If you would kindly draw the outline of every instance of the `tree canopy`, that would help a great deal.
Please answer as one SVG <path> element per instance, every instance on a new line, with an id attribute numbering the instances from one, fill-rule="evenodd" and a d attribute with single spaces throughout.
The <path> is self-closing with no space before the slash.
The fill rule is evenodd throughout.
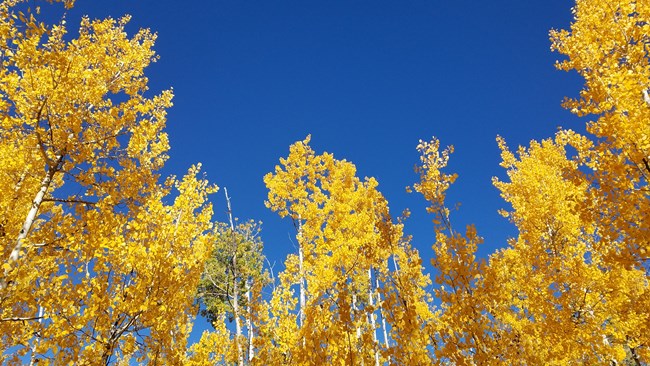
<path id="1" fill-rule="evenodd" d="M 165 125 L 172 92 L 149 93 L 145 69 L 158 58 L 152 49 L 157 35 L 146 29 L 127 34 L 128 18 L 80 21 L 78 35 L 72 35 L 65 19 L 46 25 L 38 9 L 25 0 L 5 0 L 0 5 L 0 238 L 4 258 L 0 275 L 0 364 L 107 364 L 266 365 L 291 364 L 407 365 L 578 364 L 642 365 L 650 363 L 650 185 L 650 3 L 631 0 L 577 0 L 571 29 L 550 31 L 552 49 L 561 55 L 557 69 L 576 72 L 585 79 L 578 98 L 563 101 L 569 111 L 589 119 L 584 130 L 560 129 L 554 136 L 511 150 L 503 138 L 496 137 L 506 178 L 492 180 L 508 207 L 500 212 L 517 228 L 517 235 L 484 259 L 476 254 L 483 241 L 475 226 L 456 227 L 445 197 L 458 176 L 447 167 L 455 149 L 434 138 L 416 145 L 421 158 L 414 171 L 419 179 L 406 190 L 423 196 L 432 219 L 431 252 L 421 253 L 413 247 L 408 231 L 408 212 L 395 217 L 375 178 L 359 178 L 355 164 L 312 149 L 310 136 L 291 145 L 288 154 L 263 180 L 268 190 L 267 207 L 295 225 L 296 253 L 288 255 L 277 278 L 264 260 L 260 222 L 235 220 L 226 190 L 229 223 L 214 222 L 208 195 L 218 190 L 200 175 L 200 163 L 190 167 L 182 178 L 160 176 L 169 148 Z M 194 345 L 187 342 L 196 314 L 203 314 L 212 325 Z M 423 258 L 430 258 L 434 272 L 426 274 Z M 74 2 L 67 0 L 49 6 L 72 7 Z"/>

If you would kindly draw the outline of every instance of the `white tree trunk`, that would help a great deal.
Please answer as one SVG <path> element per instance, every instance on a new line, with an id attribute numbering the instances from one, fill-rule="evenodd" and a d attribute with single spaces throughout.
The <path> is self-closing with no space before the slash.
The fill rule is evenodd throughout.
<path id="1" fill-rule="evenodd" d="M 358 310 L 357 305 L 357 298 L 356 294 L 352 294 L 352 304 L 353 316 L 352 321 L 356 323 L 356 315 Z M 358 352 L 360 350 L 359 343 L 361 339 L 361 329 L 359 325 L 357 323 L 356 328 L 356 334 L 357 340 L 355 350 L 356 351 Z M 364 355 L 360 352 L 359 356 L 360 356 L 361 365 L 363 366 L 364 364 Z"/>
<path id="2" fill-rule="evenodd" d="M 36 333 L 36 340 L 33 341 L 33 343 L 31 351 L 30 361 L 29 366 L 34 366 L 38 361 L 36 358 L 36 351 L 38 346 L 40 342 L 40 334 Z M 43 307 L 39 306 L 38 317 L 38 322 L 42 324 L 42 319 L 44 314 L 44 310 Z"/>
<path id="3" fill-rule="evenodd" d="M 248 360 L 250 364 L 254 356 L 254 336 L 252 316 L 251 301 L 252 301 L 251 296 L 251 292 L 252 282 L 250 278 L 247 281 L 247 289 L 246 293 L 247 305 L 247 312 L 246 325 L 248 333 Z"/>
<path id="4" fill-rule="evenodd" d="M 299 318 L 300 322 L 299 324 L 301 328 L 304 324 L 305 316 L 305 281 L 303 261 L 304 260 L 302 246 L 302 226 L 301 219 L 299 216 L 298 227 L 298 240 L 299 262 L 300 280 L 299 289 L 300 293 L 299 296 L 300 314 Z"/>
<path id="5" fill-rule="evenodd" d="M 378 345 L 378 341 L 376 331 L 377 331 L 376 326 L 374 311 L 374 295 L 375 291 L 374 288 L 374 284 L 372 280 L 372 268 L 368 268 L 369 291 L 368 295 L 369 301 L 369 305 L 373 308 L 373 312 L 369 313 L 368 316 L 371 330 L 372 330 L 374 350 L 375 365 L 379 366 L 379 355 L 377 347 Z"/>
<path id="6" fill-rule="evenodd" d="M 383 305 L 381 300 L 381 296 L 377 290 L 377 302 L 379 306 L 380 315 L 381 319 L 384 342 L 386 349 L 390 348 L 389 347 L 389 340 L 387 332 L 386 322 L 385 317 L 383 311 Z M 377 276 L 375 276 L 375 289 L 379 290 L 379 280 Z"/>
<path id="7" fill-rule="evenodd" d="M 63 156 L 57 156 L 57 160 L 53 166 L 48 166 L 48 170 L 35 197 L 25 220 L 17 238 L 14 246 L 11 252 L 7 263 L 13 263 L 18 262 L 23 243 L 30 231 L 40 208 L 44 198 L 51 186 L 54 175 L 59 171 L 61 164 L 63 160 Z M 0 289 L 6 288 L 8 280 L 7 282 L 8 269 L 5 269 L 3 278 L 0 281 Z M 20 185 L 23 182 L 19 182 Z"/>
<path id="8" fill-rule="evenodd" d="M 235 231 L 230 200 L 227 192 L 227 188 L 224 187 L 224 192 L 226 197 L 229 219 L 231 230 L 233 255 L 232 259 L 233 287 L 233 314 L 235 322 L 236 330 L 235 342 L 238 354 L 238 366 L 244 366 L 244 360 L 243 349 L 241 341 L 242 335 L 242 330 L 240 317 L 239 300 L 239 287 L 238 278 L 239 276 L 237 266 L 237 257 L 238 247 L 235 235 Z"/>
<path id="9" fill-rule="evenodd" d="M 41 186 L 33 201 L 30 209 L 17 238 L 16 243 L 10 255 L 9 260 L 11 262 L 16 262 L 19 258 L 22 245 L 30 230 L 37 215 L 44 198 L 51 185 L 53 177 L 57 170 L 56 167 L 50 167 L 46 175 L 41 183 Z"/>

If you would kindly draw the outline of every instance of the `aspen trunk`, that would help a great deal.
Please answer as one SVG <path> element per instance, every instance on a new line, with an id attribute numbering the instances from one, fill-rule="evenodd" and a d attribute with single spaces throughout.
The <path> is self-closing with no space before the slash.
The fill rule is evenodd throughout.
<path id="1" fill-rule="evenodd" d="M 356 294 L 353 294 L 352 297 L 352 307 L 354 316 L 352 320 L 353 321 L 355 321 L 354 317 L 356 317 L 356 313 L 358 309 L 357 306 L 357 298 Z M 357 324 L 356 329 L 356 333 L 357 339 L 360 339 L 361 337 L 361 330 L 359 326 Z"/>
<path id="2" fill-rule="evenodd" d="M 244 361 L 243 348 L 241 343 L 242 333 L 239 304 L 239 295 L 238 278 L 239 276 L 237 268 L 237 254 L 238 248 L 235 236 L 235 229 L 232 214 L 230 199 L 227 192 L 227 188 L 224 187 L 224 191 L 226 198 L 229 219 L 231 230 L 233 255 L 231 264 L 232 266 L 231 270 L 233 275 L 233 314 L 235 322 L 236 330 L 235 343 L 237 348 L 238 362 L 238 366 L 244 366 Z"/>
<path id="3" fill-rule="evenodd" d="M 394 267 L 394 270 L 398 277 L 398 278 L 400 277 L 400 273 L 396 258 L 395 259 L 395 255 L 392 255 L 392 259 Z"/>
<path id="4" fill-rule="evenodd" d="M 51 185 L 53 177 L 58 170 L 58 166 L 63 158 L 60 157 L 57 161 L 56 166 L 48 168 L 48 172 L 41 183 L 41 186 L 33 201 L 30 209 L 17 238 L 16 243 L 9 257 L 9 262 L 16 262 L 19 258 L 22 245 L 30 230 L 37 215 L 44 198 Z"/>
<path id="5" fill-rule="evenodd" d="M 64 157 L 61 154 L 57 159 L 54 165 L 48 166 L 48 170 L 35 197 L 25 220 L 17 238 L 14 247 L 11 252 L 7 263 L 13 263 L 18 261 L 23 244 L 23 243 L 31 229 L 44 198 L 50 188 L 54 176 L 59 170 Z M 7 282 L 8 269 L 5 269 L 3 278 L 0 281 L 0 289 L 6 288 L 8 280 Z"/>
<path id="6" fill-rule="evenodd" d="M 364 365 L 364 363 L 363 344 L 360 348 L 361 334 L 361 329 L 359 325 L 357 323 L 356 328 L 356 335 L 357 339 L 356 344 L 356 351 L 359 352 L 360 359 L 361 363 L 362 366 Z M 357 298 L 356 294 L 352 294 L 352 304 L 353 316 L 351 320 L 356 323 L 356 315 L 358 310 L 357 305 Z"/>
<path id="7" fill-rule="evenodd" d="M 305 304 L 305 282 L 303 260 L 304 260 L 302 246 L 302 226 L 301 219 L 299 216 L 298 227 L 298 241 L 299 261 L 300 281 L 299 288 L 300 294 L 299 293 L 300 316 L 299 318 L 300 322 L 299 324 L 301 328 L 304 324 L 305 312 L 304 314 Z"/>
<path id="8" fill-rule="evenodd" d="M 370 324 L 370 328 L 372 329 L 374 351 L 375 365 L 379 366 L 380 362 L 379 363 L 378 342 L 376 331 L 376 325 L 374 312 L 374 285 L 372 279 L 372 268 L 368 268 L 369 291 L 368 296 L 369 300 L 369 304 L 373 310 L 372 312 L 368 314 L 368 319 Z"/>
<path id="9" fill-rule="evenodd" d="M 388 337 L 385 317 L 383 311 L 383 307 L 380 294 L 377 291 L 377 301 L 379 305 L 379 309 L 382 326 L 384 342 L 386 349 L 390 348 L 389 347 L 389 341 Z M 377 276 L 375 274 L 375 289 L 379 290 L 379 281 Z"/>
<path id="10" fill-rule="evenodd" d="M 36 358 L 36 350 L 40 342 L 40 338 L 38 332 L 36 335 L 37 337 L 32 346 L 29 366 L 34 366 L 38 361 Z M 38 316 L 39 318 L 38 320 L 39 324 L 42 323 L 42 318 L 44 314 L 44 310 L 43 307 L 39 306 Z"/>
<path id="11" fill-rule="evenodd" d="M 236 259 L 236 254 L 235 254 L 232 261 L 233 269 L 233 309 L 233 313 L 235 321 L 236 331 L 236 335 L 235 342 L 237 347 L 238 357 L 238 365 L 243 366 L 244 364 L 243 348 L 241 342 L 242 334 L 242 330 L 240 317 L 239 300 L 239 293 L 237 280 L 238 278 L 237 272 L 235 268 L 237 264 Z"/>
<path id="12" fill-rule="evenodd" d="M 299 244 L 299 259 L 300 281 L 300 287 L 299 291 L 300 291 L 299 297 L 300 311 L 300 327 L 304 326 L 305 316 L 304 310 L 305 308 L 305 281 L 304 276 L 303 259 L 303 255 L 302 248 Z"/>
<path id="13" fill-rule="evenodd" d="M 248 333 L 248 360 L 250 364 L 254 356 L 254 336 L 252 316 L 251 302 L 252 300 L 251 292 L 252 282 L 250 278 L 247 281 L 247 289 L 246 293 L 247 305 L 247 312 L 246 325 Z"/>

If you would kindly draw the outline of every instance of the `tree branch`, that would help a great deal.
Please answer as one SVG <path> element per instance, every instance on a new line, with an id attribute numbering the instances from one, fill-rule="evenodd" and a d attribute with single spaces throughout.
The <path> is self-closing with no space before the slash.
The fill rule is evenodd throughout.
<path id="1" fill-rule="evenodd" d="M 23 321 L 39 320 L 45 318 L 42 316 L 38 316 L 34 317 L 16 317 L 4 318 L 0 318 L 0 322 L 19 321 Z"/>
<path id="2" fill-rule="evenodd" d="M 77 199 L 67 199 L 49 198 L 45 198 L 41 201 L 46 202 L 50 202 L 69 203 L 73 204 L 76 203 L 88 205 L 96 205 L 96 202 L 89 201 Z"/>

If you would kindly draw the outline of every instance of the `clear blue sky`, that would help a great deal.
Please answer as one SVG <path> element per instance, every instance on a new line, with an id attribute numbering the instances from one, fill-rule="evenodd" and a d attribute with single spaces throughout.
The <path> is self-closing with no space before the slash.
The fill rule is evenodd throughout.
<path id="1" fill-rule="evenodd" d="M 106 1 L 77 0 L 76 8 L 67 15 L 71 28 L 83 13 L 95 18 L 132 14 L 131 30 L 146 26 L 159 34 L 156 50 L 162 58 L 148 70 L 152 92 L 174 87 L 174 107 L 170 110 L 167 130 L 173 147 L 164 173 L 182 175 L 191 164 L 201 161 L 210 181 L 229 189 L 236 217 L 264 220 L 263 236 L 267 257 L 281 270 L 284 255 L 295 250 L 288 238 L 294 234 L 292 225 L 263 207 L 267 192 L 261 179 L 288 151 L 288 145 L 312 133 L 312 145 L 318 152 L 327 151 L 355 163 L 361 176 L 375 176 L 395 215 L 408 206 L 413 214 L 405 227 L 428 266 L 434 238 L 430 219 L 424 212 L 424 202 L 417 194 L 407 195 L 403 188 L 418 179 L 412 169 L 418 158 L 415 148 L 419 139 L 440 138 L 443 145 L 452 144 L 457 148 L 449 168 L 460 175 L 450 194 L 449 203 L 462 202 L 461 208 L 451 219 L 458 228 L 473 222 L 486 241 L 479 253 L 484 256 L 505 245 L 506 239 L 517 234 L 512 226 L 497 214 L 497 209 L 506 207 L 491 183 L 492 176 L 504 176 L 495 139 L 497 133 L 505 137 L 511 147 L 553 135 L 559 125 L 581 130 L 583 124 L 559 106 L 563 96 L 576 96 L 581 83 L 577 76 L 555 70 L 553 64 L 559 56 L 549 51 L 548 29 L 569 27 L 572 0 L 425 1 L 421 0 L 389 1 L 380 0 L 274 1 L 217 0 L 213 1 L 122 0 Z M 217 220 L 226 220 L 222 190 L 213 198 Z M 205 322 L 197 322 L 196 332 L 206 328 Z"/>

